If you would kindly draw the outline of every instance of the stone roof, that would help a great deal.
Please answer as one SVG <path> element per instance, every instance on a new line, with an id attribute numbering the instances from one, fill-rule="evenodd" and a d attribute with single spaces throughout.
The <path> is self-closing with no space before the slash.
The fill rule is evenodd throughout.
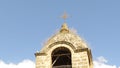
<path id="1" fill-rule="evenodd" d="M 48 40 L 44 45 L 44 46 L 41 51 L 42 52 L 46 52 L 47 48 L 49 48 L 51 44 L 52 45 L 53 43 L 60 42 L 67 42 L 71 44 L 73 48 L 74 46 L 74 49 L 87 48 L 88 48 L 86 43 L 83 41 L 79 35 L 75 33 L 71 30 L 69 29 L 66 23 L 64 23 L 61 28 L 59 32 L 54 35 L 49 39 Z M 54 46 L 54 45 L 53 44 L 53 46 Z"/>

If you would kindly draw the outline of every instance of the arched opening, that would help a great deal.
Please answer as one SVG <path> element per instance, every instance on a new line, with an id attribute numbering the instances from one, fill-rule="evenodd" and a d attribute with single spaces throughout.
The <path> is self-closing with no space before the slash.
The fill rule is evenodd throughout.
<path id="1" fill-rule="evenodd" d="M 52 68 L 72 68 L 71 59 L 71 53 L 69 49 L 64 47 L 58 47 L 60 48 L 56 48 L 52 53 Z"/>

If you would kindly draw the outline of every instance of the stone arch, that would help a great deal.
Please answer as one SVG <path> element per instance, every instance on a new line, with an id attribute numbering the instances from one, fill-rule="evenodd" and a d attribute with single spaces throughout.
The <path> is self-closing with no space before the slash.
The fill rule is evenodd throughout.
<path id="1" fill-rule="evenodd" d="M 72 68 L 72 60 L 71 55 L 72 55 L 70 50 L 68 48 L 64 47 L 58 47 L 54 49 L 51 54 L 52 64 L 52 68 L 69 68 L 67 67 Z"/>
<path id="2" fill-rule="evenodd" d="M 59 41 L 54 43 L 53 43 L 50 45 L 49 45 L 48 49 L 52 48 L 54 45 L 61 44 L 65 44 L 70 46 L 73 50 L 74 51 L 77 49 L 73 46 L 74 45 L 69 42 L 65 41 Z"/>

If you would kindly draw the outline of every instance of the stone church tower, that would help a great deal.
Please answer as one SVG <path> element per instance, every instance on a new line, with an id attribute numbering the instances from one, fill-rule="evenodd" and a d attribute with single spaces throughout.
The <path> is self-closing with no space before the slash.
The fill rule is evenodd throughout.
<path id="1" fill-rule="evenodd" d="M 42 48 L 40 52 L 35 53 L 36 59 L 36 68 L 93 68 L 93 64 L 91 51 L 90 48 L 88 48 L 87 44 L 75 33 L 71 30 L 69 29 L 66 23 L 64 23 L 59 31 L 59 32 L 54 35 L 45 43 L 43 48 Z"/>

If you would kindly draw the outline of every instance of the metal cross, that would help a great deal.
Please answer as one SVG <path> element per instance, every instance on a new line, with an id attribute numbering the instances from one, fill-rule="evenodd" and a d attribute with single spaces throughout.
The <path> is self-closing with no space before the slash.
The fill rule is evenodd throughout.
<path id="1" fill-rule="evenodd" d="M 64 20 L 65 22 L 68 17 L 69 17 L 67 13 L 65 11 L 63 15 L 62 16 L 62 17 Z"/>

